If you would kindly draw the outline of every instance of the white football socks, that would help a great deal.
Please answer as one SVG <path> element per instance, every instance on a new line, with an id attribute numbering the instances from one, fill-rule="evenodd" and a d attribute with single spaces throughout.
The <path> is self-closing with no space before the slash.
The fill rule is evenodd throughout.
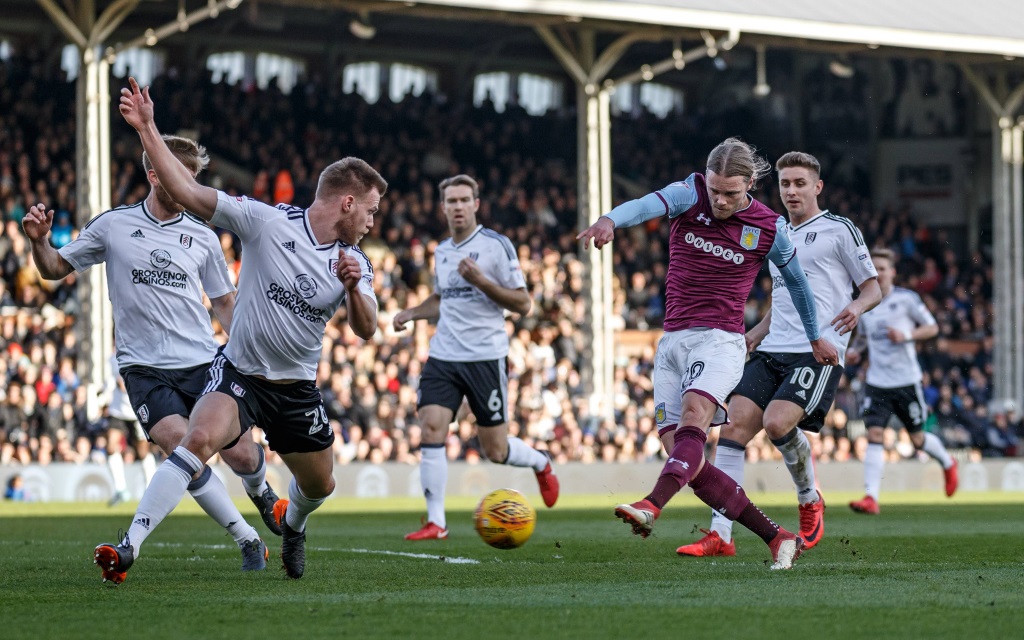
<path id="1" fill-rule="evenodd" d="M 205 466 L 200 478 L 189 484 L 187 488 L 190 494 L 208 515 L 228 532 L 239 545 L 247 541 L 259 538 L 256 529 L 247 523 L 229 496 L 226 488 L 218 477 L 209 466 Z"/>
<path id="2" fill-rule="evenodd" d="M 259 453 L 259 458 L 256 470 L 251 473 L 242 473 L 232 470 L 241 480 L 248 495 L 260 497 L 267 488 L 266 477 L 266 462 L 265 453 L 262 446 L 256 445 Z M 241 442 L 235 446 L 243 446 Z"/>
<path id="3" fill-rule="evenodd" d="M 792 432 L 783 437 L 784 442 L 780 444 L 773 442 L 780 452 L 796 486 L 799 503 L 803 505 L 818 501 L 813 460 L 813 456 L 809 440 L 801 429 L 795 427 Z"/>
<path id="4" fill-rule="evenodd" d="M 107 463 L 112 479 L 115 492 L 120 494 L 127 492 L 127 484 L 123 457 L 121 452 L 109 454 L 107 458 Z"/>
<path id="5" fill-rule="evenodd" d="M 182 446 L 178 446 L 171 455 L 160 466 L 154 476 L 152 481 L 142 497 L 132 523 L 124 540 L 134 548 L 137 558 L 142 544 L 148 536 L 177 505 L 182 498 L 192 478 L 203 466 L 197 457 Z"/>
<path id="6" fill-rule="evenodd" d="M 549 463 L 548 457 L 529 446 L 519 438 L 514 436 L 508 436 L 508 455 L 504 463 L 511 466 L 522 467 L 531 467 L 537 472 L 543 472 Z"/>
<path id="7" fill-rule="evenodd" d="M 869 442 L 866 449 L 864 465 L 865 483 L 865 491 L 866 495 L 878 500 L 882 475 L 884 464 L 884 446 L 880 443 L 873 443 Z"/>
<path id="8" fill-rule="evenodd" d="M 298 532 L 304 531 L 308 517 L 314 511 L 326 500 L 326 498 L 312 499 L 305 496 L 302 494 L 293 476 L 289 488 L 289 503 L 285 518 L 288 525 L 293 531 Z"/>
<path id="9" fill-rule="evenodd" d="M 156 456 L 152 453 L 148 453 L 142 460 L 142 466 L 147 488 L 152 479 L 157 469 L 156 460 Z"/>
<path id="10" fill-rule="evenodd" d="M 742 487 L 745 473 L 745 449 L 727 445 L 720 440 L 717 447 L 715 457 L 715 466 Z M 717 510 L 712 510 L 711 531 L 717 532 L 723 541 L 727 543 L 732 540 L 732 533 L 733 521 L 722 515 Z"/>
<path id="11" fill-rule="evenodd" d="M 448 469 L 446 455 L 446 449 L 443 444 L 439 446 L 424 445 L 421 449 L 420 480 L 427 507 L 427 520 L 446 530 L 445 495 L 448 476 Z"/>
<path id="12" fill-rule="evenodd" d="M 944 469 L 949 469 L 953 464 L 953 460 L 939 438 L 934 434 L 929 432 L 925 432 L 924 437 L 924 443 L 921 450 L 940 463 Z"/>

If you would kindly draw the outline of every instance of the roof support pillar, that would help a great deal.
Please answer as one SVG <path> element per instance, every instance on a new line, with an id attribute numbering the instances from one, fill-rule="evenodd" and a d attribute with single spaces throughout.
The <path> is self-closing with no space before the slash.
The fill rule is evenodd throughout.
<path id="1" fill-rule="evenodd" d="M 1019 85 L 1001 101 L 990 86 L 989 79 L 981 76 L 965 63 L 959 66 L 992 114 L 993 149 L 993 208 L 994 334 L 993 357 L 994 379 L 993 399 L 998 404 L 1012 399 L 1020 408 L 1024 402 L 1024 117 L 1017 116 L 1024 101 L 1024 85 Z M 1006 78 L 1001 76 L 996 84 L 1004 83 Z"/>

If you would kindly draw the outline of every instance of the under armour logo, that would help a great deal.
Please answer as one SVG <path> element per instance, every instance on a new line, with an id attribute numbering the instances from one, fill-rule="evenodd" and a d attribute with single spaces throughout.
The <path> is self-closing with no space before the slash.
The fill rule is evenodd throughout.
<path id="1" fill-rule="evenodd" d="M 141 230 L 142 229 L 137 229 L 136 231 L 132 233 L 130 237 L 135 238 L 145 238 L 145 236 Z"/>
<path id="2" fill-rule="evenodd" d="M 295 248 L 295 242 L 293 241 L 282 242 L 282 247 L 292 253 L 296 253 Z"/>
<path id="3" fill-rule="evenodd" d="M 697 217 L 697 221 L 699 222 L 703 222 L 706 226 L 710 226 L 712 220 L 703 213 L 699 213 Z"/>
<path id="4" fill-rule="evenodd" d="M 688 470 L 690 465 L 687 462 L 670 457 L 667 461 L 668 465 L 674 462 L 680 465 L 683 470 Z"/>

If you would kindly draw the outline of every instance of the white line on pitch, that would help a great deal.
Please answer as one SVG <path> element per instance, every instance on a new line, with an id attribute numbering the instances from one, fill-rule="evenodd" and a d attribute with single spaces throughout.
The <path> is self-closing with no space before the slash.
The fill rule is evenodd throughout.
<path id="1" fill-rule="evenodd" d="M 399 552 L 384 550 L 354 549 L 343 549 L 315 548 L 319 551 L 338 551 L 354 553 L 390 555 L 433 560 L 441 560 L 448 563 L 459 564 L 479 564 L 480 562 L 474 559 L 441 555 L 419 553 Z"/>
<path id="2" fill-rule="evenodd" d="M 399 552 L 387 550 L 355 549 L 339 549 L 324 547 L 314 547 L 313 550 L 324 552 L 341 552 L 398 556 L 421 559 L 438 560 L 454 564 L 478 564 L 481 562 L 475 559 L 422 553 Z M 180 548 L 184 547 L 210 549 L 224 549 L 233 548 L 234 545 L 217 544 L 219 545 L 153 542 L 146 545 L 167 548 Z"/>

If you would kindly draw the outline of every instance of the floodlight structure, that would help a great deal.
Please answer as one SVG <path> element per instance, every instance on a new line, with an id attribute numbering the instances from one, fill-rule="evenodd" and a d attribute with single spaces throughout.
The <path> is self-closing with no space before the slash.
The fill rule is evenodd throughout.
<path id="1" fill-rule="evenodd" d="M 766 79 L 766 47 L 762 43 L 755 46 L 756 56 L 756 83 L 752 90 L 753 94 L 758 97 L 765 97 L 770 94 L 771 88 Z"/>

